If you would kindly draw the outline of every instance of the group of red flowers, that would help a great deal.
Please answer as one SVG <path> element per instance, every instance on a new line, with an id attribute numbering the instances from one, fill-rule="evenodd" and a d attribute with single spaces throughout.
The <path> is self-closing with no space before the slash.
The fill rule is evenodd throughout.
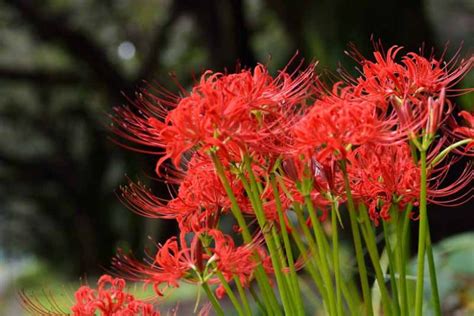
<path id="1" fill-rule="evenodd" d="M 291 73 L 286 67 L 273 78 L 263 64 L 233 74 L 205 72 L 189 93 L 184 91 L 178 96 L 153 87 L 140 93 L 131 107 L 116 107 L 111 130 L 125 141 L 125 145 L 139 151 L 157 156 L 156 174 L 164 179 L 174 193 L 173 198 L 168 201 L 156 196 L 144 184 L 132 182 L 121 188 L 121 199 L 135 212 L 143 216 L 177 221 L 180 230 L 178 238 L 174 237 L 159 246 L 155 254 L 143 262 L 121 252 L 113 262 L 114 267 L 128 279 L 152 285 L 157 295 L 162 295 L 170 287 L 178 287 L 180 281 L 217 284 L 217 298 L 225 296 L 224 283 L 239 282 L 243 288 L 248 288 L 255 277 L 257 267 L 262 266 L 266 274 L 272 275 L 276 269 L 269 255 L 262 227 L 254 229 L 254 221 L 264 219 L 269 227 L 290 231 L 292 227 L 290 214 L 296 206 L 303 207 L 305 197 L 310 197 L 318 211 L 317 217 L 322 222 L 331 210 L 331 203 L 343 204 L 347 199 L 342 172 L 347 172 L 353 197 L 357 204 L 364 204 L 374 224 L 391 219 L 394 204 L 402 211 L 408 204 L 417 205 L 420 191 L 420 165 L 413 156 L 413 149 L 427 143 L 428 187 L 428 201 L 445 205 L 458 204 L 472 198 L 472 166 L 469 162 L 460 176 L 452 184 L 445 181 L 450 168 L 461 156 L 474 156 L 474 116 L 465 110 L 457 114 L 451 98 L 473 90 L 457 88 L 458 83 L 472 69 L 474 57 L 460 61 L 454 59 L 449 62 L 413 53 L 400 56 L 401 47 L 392 47 L 386 52 L 380 49 L 374 53 L 374 60 L 368 60 L 353 51 L 352 56 L 360 65 L 358 78 L 342 73 L 341 80 L 334 83 L 324 82 L 316 73 L 314 64 L 303 69 L 299 64 Z M 76 304 L 71 310 L 74 315 L 93 315 L 96 310 L 105 315 L 158 315 L 151 304 L 139 301 L 124 292 L 124 281 L 105 276 L 100 279 L 98 292 L 83 286 L 76 294 Z M 238 236 L 246 229 L 236 224 L 233 231 L 223 232 L 224 223 L 231 223 L 235 210 L 240 210 L 253 233 L 250 241 L 243 235 L 243 243 Z M 262 215 L 257 214 L 249 188 L 261 202 Z M 296 259 L 298 268 L 304 265 L 304 260 Z M 459 124 L 461 116 L 467 124 Z M 306 224 L 312 225 L 309 215 Z"/>

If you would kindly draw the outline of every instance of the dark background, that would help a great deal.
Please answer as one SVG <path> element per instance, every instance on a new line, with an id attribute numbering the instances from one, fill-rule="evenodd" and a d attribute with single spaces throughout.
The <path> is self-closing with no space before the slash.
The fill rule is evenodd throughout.
<path id="1" fill-rule="evenodd" d="M 115 193 L 119 185 L 125 182 L 125 175 L 146 180 L 153 170 L 153 158 L 129 152 L 111 142 L 108 137 L 106 113 L 114 106 L 126 103 L 125 95 L 132 97 L 144 81 L 158 81 L 173 91 L 177 90 L 169 76 L 172 71 L 186 88 L 205 69 L 233 71 L 238 60 L 242 65 L 253 66 L 258 61 L 266 63 L 274 70 L 285 65 L 297 50 L 308 60 L 320 59 L 319 71 L 335 70 L 340 62 L 351 71 L 355 64 L 343 53 L 351 41 L 367 56 L 372 49 L 371 36 L 381 39 L 386 48 L 395 43 L 416 51 L 423 45 L 428 53 L 433 46 L 440 53 L 446 42 L 450 41 L 449 52 L 455 51 L 464 39 L 462 54 L 472 54 L 474 43 L 474 3 L 468 0 L 424 0 L 382 1 L 376 0 L 354 1 L 332 0 L 307 1 L 303 0 L 174 0 L 137 0 L 103 1 L 81 0 L 59 1 L 2 0 L 0 7 L 0 260 L 9 261 L 33 256 L 56 271 L 75 278 L 80 275 L 97 273 L 107 266 L 118 247 L 140 251 L 147 242 L 147 235 L 159 242 L 175 231 L 172 222 L 146 220 L 130 212 L 118 202 Z M 474 229 L 472 204 L 453 209 L 430 208 L 433 239 L 438 240 L 451 234 Z M 472 95 L 456 101 L 465 107 L 473 104 Z M 158 183 L 153 183 L 155 191 L 165 196 L 167 191 Z M 471 73 L 462 84 L 472 87 L 474 77 Z"/>

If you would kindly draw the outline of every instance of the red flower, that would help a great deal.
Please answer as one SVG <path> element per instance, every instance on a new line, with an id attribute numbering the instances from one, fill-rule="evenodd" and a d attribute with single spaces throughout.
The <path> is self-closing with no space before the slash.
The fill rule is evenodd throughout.
<path id="1" fill-rule="evenodd" d="M 458 153 L 470 155 L 474 155 L 471 150 L 474 148 L 474 115 L 466 111 L 462 111 L 458 114 L 463 117 L 467 124 L 467 126 L 460 126 L 456 123 L 452 124 L 452 129 L 453 127 L 452 133 L 456 138 L 465 139 L 469 139 L 471 140 L 467 145 L 464 152 L 457 151 Z M 468 152 L 471 151 L 471 154 Z"/>
<path id="2" fill-rule="evenodd" d="M 388 99 L 392 97 L 396 97 L 400 99 L 407 99 L 416 104 L 417 98 L 422 98 L 427 95 L 433 97 L 439 95 L 443 89 L 454 94 L 464 91 L 452 89 L 472 68 L 474 57 L 459 62 L 456 55 L 451 61 L 445 62 L 441 58 L 438 60 L 433 57 L 427 58 L 415 53 L 411 52 L 405 55 L 400 58 L 401 62 L 396 61 L 397 55 L 404 47 L 393 46 L 387 50 L 386 54 L 379 50 L 374 52 L 375 61 L 371 61 L 365 58 L 354 49 L 351 53 L 362 66 L 362 76 L 356 79 L 358 89 L 360 93 L 370 98 L 376 97 L 384 99 Z"/>
<path id="3" fill-rule="evenodd" d="M 164 149 L 164 156 L 158 161 L 158 166 L 166 159 L 171 158 L 175 166 L 179 167 L 183 154 L 191 150 L 206 150 L 212 147 L 218 147 L 221 155 L 233 159 L 240 159 L 242 151 L 253 151 L 262 153 L 280 150 L 280 145 L 286 137 L 286 131 L 293 122 L 294 113 L 298 111 L 298 104 L 307 98 L 313 72 L 312 66 L 297 76 L 283 71 L 274 79 L 263 65 L 259 65 L 253 70 L 244 70 L 235 74 L 224 74 L 207 71 L 189 94 L 179 100 L 171 98 L 177 102 L 171 106 L 174 108 L 165 114 L 162 108 L 150 102 L 150 93 L 148 98 L 142 97 L 135 103 L 140 115 L 127 108 L 116 108 L 116 116 L 112 118 L 115 123 L 112 131 L 126 139 L 147 147 L 158 148 L 158 151 L 149 150 L 145 152 L 160 153 Z"/>
<path id="4" fill-rule="evenodd" d="M 179 185 L 178 191 L 173 199 L 166 201 L 156 196 L 147 188 L 143 184 L 130 182 L 128 185 L 121 188 L 121 199 L 131 210 L 141 215 L 152 218 L 174 219 L 178 221 L 186 230 L 199 231 L 205 228 L 211 228 L 215 227 L 220 216 L 228 211 L 230 207 L 230 202 L 226 193 L 215 171 L 214 166 L 209 157 L 195 153 L 187 165 L 185 171 L 168 168 L 164 182 L 175 185 Z M 242 204 L 246 203 L 247 199 L 243 194 L 242 184 L 229 172 L 227 175 L 231 181 L 231 185 L 237 198 Z"/>
<path id="5" fill-rule="evenodd" d="M 179 287 L 179 281 L 183 279 L 187 281 L 198 282 L 195 273 L 201 264 L 202 258 L 202 252 L 198 246 L 199 242 L 197 238 L 193 238 L 190 246 L 187 245 L 185 238 L 185 233 L 181 232 L 179 245 L 175 236 L 167 240 L 164 245 L 159 246 L 157 253 L 154 257 L 150 257 L 144 262 L 138 260 L 130 256 L 119 253 L 113 262 L 113 266 L 118 270 L 126 274 L 126 278 L 136 281 L 145 282 L 145 284 L 152 284 L 155 291 L 158 295 L 162 296 L 164 291 L 169 287 Z"/>
<path id="6" fill-rule="evenodd" d="M 466 111 L 462 111 L 458 114 L 463 117 L 469 126 L 463 127 L 459 127 L 454 130 L 455 133 L 462 135 L 466 137 L 474 140 L 474 116 L 473 114 Z"/>
<path id="7" fill-rule="evenodd" d="M 185 231 L 180 232 L 179 244 L 176 238 L 172 237 L 162 246 L 160 246 L 155 256 L 144 262 L 139 261 L 131 257 L 120 254 L 115 258 L 113 264 L 116 269 L 125 273 L 127 278 L 153 285 L 155 292 L 161 296 L 168 287 L 179 287 L 179 282 L 184 281 L 199 284 L 205 278 L 209 284 L 220 284 L 220 281 L 211 265 L 216 264 L 218 270 L 222 273 L 229 283 L 234 276 L 239 278 L 244 286 L 248 286 L 253 278 L 255 268 L 262 264 L 268 273 L 272 271 L 270 259 L 257 239 L 249 245 L 236 246 L 232 238 L 215 229 L 211 229 L 187 235 Z M 185 238 L 192 235 L 189 245 Z M 218 293 L 223 294 L 223 288 Z M 204 243 L 203 239 L 209 241 Z"/>
<path id="8" fill-rule="evenodd" d="M 205 233 L 214 239 L 215 246 L 210 249 L 213 254 L 212 258 L 216 261 L 217 270 L 222 273 L 227 282 L 231 282 L 236 276 L 244 287 L 248 287 L 254 276 L 254 272 L 258 265 L 263 265 L 268 274 L 272 271 L 271 260 L 263 248 L 259 246 L 257 242 L 248 245 L 236 246 L 232 238 L 218 230 L 211 230 Z M 216 291 L 219 298 L 223 297 L 225 290 L 221 284 Z M 216 283 L 221 282 L 216 279 Z"/>
<path id="9" fill-rule="evenodd" d="M 414 162 L 407 144 L 402 143 L 394 146 L 362 146 L 351 153 L 349 160 L 348 171 L 351 182 L 351 188 L 356 199 L 368 206 L 370 217 L 377 225 L 380 219 L 385 220 L 390 220 L 390 207 L 397 203 L 402 211 L 408 203 L 417 204 L 419 199 L 420 181 L 420 166 Z M 472 183 L 473 175 L 472 164 L 468 164 L 456 180 L 451 183 L 446 183 L 446 176 L 456 161 L 452 159 L 429 168 L 427 177 L 428 181 L 427 196 L 428 202 L 439 205 L 448 206 L 455 206 L 469 201 L 472 197 Z M 442 149 L 442 142 L 431 148 L 428 157 L 428 166 Z"/>
<path id="10" fill-rule="evenodd" d="M 126 284 L 124 280 L 119 278 L 113 278 L 108 275 L 104 275 L 98 280 L 98 289 L 93 289 L 88 286 L 81 286 L 74 294 L 75 300 L 75 304 L 69 309 L 73 316 L 93 316 L 98 314 L 104 316 L 132 316 L 136 315 L 147 316 L 159 316 L 160 312 L 155 310 L 153 305 L 144 301 L 136 299 L 133 295 L 124 291 Z M 50 307 L 45 306 L 39 299 L 28 297 L 25 293 L 20 294 L 23 304 L 28 312 L 37 315 L 71 315 L 67 312 L 52 298 L 48 298 L 47 300 Z"/>
<path id="11" fill-rule="evenodd" d="M 408 53 L 400 58 L 400 62 L 396 61 L 397 55 L 403 47 L 392 46 L 385 54 L 379 50 L 374 53 L 375 61 L 368 60 L 362 56 L 355 50 L 351 53 L 362 66 L 362 75 L 356 79 L 348 79 L 355 87 L 355 94 L 376 103 L 383 108 L 393 107 L 398 117 L 402 134 L 411 133 L 417 135 L 421 133 L 429 133 L 434 136 L 438 126 L 450 116 L 453 106 L 445 96 L 454 96 L 472 91 L 472 89 L 454 89 L 453 87 L 472 69 L 474 57 L 459 61 L 457 55 L 450 61 L 446 62 L 441 59 L 436 59 L 432 56 L 427 58 L 415 53 Z"/>
<path id="12" fill-rule="evenodd" d="M 348 171 L 351 181 L 351 188 L 356 199 L 368 206 L 370 218 L 378 225 L 379 218 L 388 221 L 391 217 L 389 212 L 392 204 L 398 204 L 402 211 L 408 203 L 417 201 L 419 195 L 420 177 L 420 169 L 414 162 L 408 145 L 402 144 L 391 146 L 362 146 L 354 151 L 349 159 Z"/>
<path id="13" fill-rule="evenodd" d="M 141 315 L 160 316 L 159 312 L 154 311 L 153 305 L 135 299 L 133 295 L 123 292 L 125 285 L 124 279 L 114 278 L 108 275 L 103 275 L 98 282 L 98 290 L 93 290 L 87 286 L 83 286 L 76 291 L 75 295 L 76 303 L 71 309 L 74 315 L 81 316 L 91 316 L 99 312 L 103 315 L 118 316 Z"/>
<path id="14" fill-rule="evenodd" d="M 367 143 L 391 143 L 401 140 L 401 135 L 394 128 L 398 122 L 393 115 L 383 111 L 373 102 L 355 95 L 353 86 L 343 87 L 341 81 L 333 85 L 331 93 L 324 95 L 316 101 L 306 114 L 295 126 L 293 130 L 294 138 L 294 148 L 297 153 L 303 153 L 308 160 L 316 151 L 322 160 L 330 156 L 340 155 L 344 157 L 349 148 Z"/>

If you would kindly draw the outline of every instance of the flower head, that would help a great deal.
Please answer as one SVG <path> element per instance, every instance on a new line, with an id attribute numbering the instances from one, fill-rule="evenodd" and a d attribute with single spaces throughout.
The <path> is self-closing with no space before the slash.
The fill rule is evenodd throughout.
<path id="1" fill-rule="evenodd" d="M 98 315 L 96 314 L 111 316 L 132 316 L 136 315 L 147 316 L 159 316 L 160 312 L 156 310 L 152 303 L 137 299 L 131 294 L 125 291 L 126 283 L 123 279 L 118 278 L 114 278 L 109 275 L 102 275 L 98 281 L 98 286 L 96 290 L 87 286 L 82 286 L 75 292 L 74 297 L 75 301 L 73 307 L 67 308 L 70 312 L 66 311 L 66 308 L 62 308 L 53 298 L 46 299 L 51 306 L 47 306 L 38 299 L 34 297 L 29 297 L 24 293 L 20 294 L 21 301 L 27 310 L 36 315 L 59 315 L 90 316 Z"/>
<path id="2" fill-rule="evenodd" d="M 171 158 L 175 166 L 179 167 L 184 154 L 192 150 L 206 151 L 211 148 L 218 148 L 221 155 L 233 160 L 240 160 L 242 151 L 251 151 L 259 153 L 267 153 L 277 150 L 281 150 L 280 146 L 286 138 L 286 130 L 292 125 L 295 115 L 299 110 L 300 104 L 308 96 L 314 67 L 310 67 L 297 75 L 289 74 L 284 71 L 274 78 L 263 65 L 259 65 L 252 70 L 245 69 L 235 74 L 205 72 L 189 93 L 183 97 L 176 100 L 169 111 L 155 110 L 157 106 L 151 103 L 150 98 L 142 98 L 135 104 L 138 109 L 138 115 L 130 108 L 116 108 L 116 115 L 112 117 L 114 122 L 113 131 L 127 140 L 146 146 L 159 149 L 151 152 L 162 153 L 163 157 L 159 160 L 157 170 L 164 160 Z"/>

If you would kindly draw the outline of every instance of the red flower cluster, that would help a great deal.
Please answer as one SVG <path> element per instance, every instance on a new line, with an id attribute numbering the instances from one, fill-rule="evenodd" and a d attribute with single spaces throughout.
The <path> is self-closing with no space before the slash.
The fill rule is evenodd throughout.
<path id="1" fill-rule="evenodd" d="M 23 293 L 20 296 L 25 309 L 35 315 L 63 315 L 86 316 L 102 315 L 103 316 L 132 316 L 136 315 L 147 316 L 159 316 L 160 312 L 155 309 L 153 305 L 144 301 L 136 299 L 133 295 L 124 291 L 126 283 L 123 279 L 117 278 L 113 278 L 108 275 L 103 275 L 98 281 L 98 289 L 93 289 L 88 286 L 81 286 L 74 294 L 75 300 L 75 304 L 66 311 L 52 298 L 45 299 L 51 306 L 47 306 L 37 298 L 32 298 Z"/>
<path id="2" fill-rule="evenodd" d="M 176 195 L 171 201 L 164 201 L 152 194 L 150 190 L 140 183 L 136 183 L 130 182 L 129 185 L 121 188 L 121 196 L 122 200 L 130 209 L 139 214 L 147 217 L 154 218 L 173 219 L 178 221 L 180 225 L 187 230 L 198 231 L 206 227 L 211 228 L 215 227 L 221 215 L 226 213 L 230 206 L 229 199 L 216 174 L 212 162 L 208 156 L 204 156 L 196 153 L 187 164 L 187 171 L 177 170 L 172 167 L 168 168 L 166 179 L 166 183 L 180 186 Z M 232 187 L 235 192 L 242 192 L 242 186 L 236 181 L 232 181 Z"/>
<path id="3" fill-rule="evenodd" d="M 167 240 L 165 244 L 159 247 L 154 257 L 150 257 L 146 263 L 126 255 L 120 254 L 115 258 L 113 264 L 116 269 L 126 274 L 129 279 L 151 284 L 158 295 L 162 296 L 168 287 L 178 288 L 180 280 L 198 284 L 205 280 L 210 284 L 220 284 L 217 290 L 218 297 L 223 297 L 224 289 L 219 279 L 216 275 L 216 271 L 222 274 L 227 282 L 231 282 L 234 277 L 238 277 L 244 287 L 249 285 L 254 276 L 254 271 L 258 265 L 263 265 L 266 271 L 271 273 L 271 266 L 268 255 L 258 241 L 254 243 L 241 246 L 236 246 L 231 236 L 223 234 L 220 230 L 212 229 L 198 233 L 188 234 L 181 230 L 179 241 L 174 237 Z M 191 241 L 187 242 L 187 237 L 191 237 Z"/>
<path id="4" fill-rule="evenodd" d="M 164 155 L 158 162 L 157 170 L 166 159 L 171 158 L 175 166 L 179 167 L 184 154 L 191 151 L 205 152 L 213 147 L 219 147 L 219 154 L 232 161 L 240 161 L 243 152 L 249 151 L 256 155 L 263 155 L 282 151 L 281 145 L 286 137 L 285 131 L 294 123 L 293 119 L 300 103 L 308 97 L 313 75 L 313 67 L 310 67 L 297 76 L 289 74 L 283 71 L 275 78 L 269 75 L 267 70 L 263 65 L 259 65 L 253 70 L 243 70 L 239 73 L 229 74 L 206 72 L 188 95 L 177 100 L 170 110 L 163 113 L 163 103 L 153 98 L 153 102 L 142 97 L 136 104 L 143 115 L 135 115 L 132 108 L 117 108 L 113 120 L 117 123 L 113 129 L 115 133 L 140 145 L 164 149 Z"/>
<path id="5" fill-rule="evenodd" d="M 139 300 L 136 300 L 133 295 L 123 292 L 126 284 L 124 280 L 119 278 L 113 278 L 108 275 L 104 275 L 99 279 L 97 291 L 87 286 L 83 286 L 78 289 L 75 294 L 76 304 L 71 308 L 73 315 L 84 316 L 95 315 L 98 311 L 101 315 L 120 316 L 130 316 L 134 315 L 153 316 L 160 316 L 159 312 L 155 311 L 153 305 Z"/>
<path id="6" fill-rule="evenodd" d="M 142 184 L 130 183 L 122 189 L 121 199 L 135 212 L 148 217 L 177 220 L 181 231 L 178 238 L 171 238 L 158 248 L 156 253 L 143 262 L 120 253 L 113 265 L 133 280 L 152 284 L 157 294 L 162 295 L 168 287 L 178 287 L 180 280 L 196 283 L 218 284 L 217 296 L 222 297 L 225 291 L 220 281 L 233 282 L 237 277 L 243 286 L 249 286 L 258 265 L 263 265 L 267 274 L 275 273 L 263 239 L 240 245 L 220 230 L 221 219 L 231 213 L 240 212 L 262 224 L 255 208 L 260 210 L 271 228 L 281 230 L 289 228 L 288 212 L 297 207 L 304 213 L 309 225 L 311 215 L 305 207 L 305 197 L 310 197 L 321 221 L 325 219 L 331 205 L 344 203 L 348 197 L 344 183 L 346 172 L 355 202 L 366 205 L 374 223 L 391 218 L 390 209 L 395 205 L 403 210 L 409 203 L 417 205 L 420 188 L 420 163 L 413 150 L 426 150 L 428 158 L 428 200 L 435 203 L 448 204 L 471 198 L 465 193 L 453 198 L 454 194 L 461 192 L 472 182 L 472 170 L 469 165 L 457 181 L 446 185 L 443 181 L 453 161 L 445 158 L 444 150 L 454 143 L 453 139 L 471 139 L 456 147 L 454 153 L 468 154 L 472 150 L 472 127 L 452 126 L 454 105 L 448 97 L 468 91 L 455 90 L 454 86 L 472 67 L 472 58 L 456 65 L 455 61 L 447 63 L 413 53 L 397 58 L 402 48 L 392 47 L 386 54 L 381 51 L 374 52 L 375 61 L 369 61 L 354 51 L 353 56 L 361 63 L 360 77 L 345 76 L 329 88 L 314 76 L 314 66 L 290 74 L 283 70 L 274 79 L 263 65 L 233 74 L 205 72 L 189 93 L 180 98 L 162 91 L 156 96 L 144 90 L 132 108 L 118 108 L 113 118 L 113 132 L 139 146 L 138 150 L 160 155 L 155 172 L 173 186 L 179 186 L 170 201 L 163 201 Z M 472 126 L 472 115 L 462 111 L 462 115 Z M 268 237 L 261 226 L 256 235 Z"/>
<path id="7" fill-rule="evenodd" d="M 386 220 L 390 220 L 390 207 L 394 204 L 398 204 L 401 210 L 405 208 L 409 202 L 414 203 L 419 196 L 420 170 L 414 161 L 407 144 L 402 144 L 390 146 L 382 146 L 378 145 L 370 146 L 365 146 L 358 148 L 352 152 L 350 157 L 349 172 L 354 197 L 364 204 L 368 206 L 370 218 L 378 225 L 379 218 Z"/>

